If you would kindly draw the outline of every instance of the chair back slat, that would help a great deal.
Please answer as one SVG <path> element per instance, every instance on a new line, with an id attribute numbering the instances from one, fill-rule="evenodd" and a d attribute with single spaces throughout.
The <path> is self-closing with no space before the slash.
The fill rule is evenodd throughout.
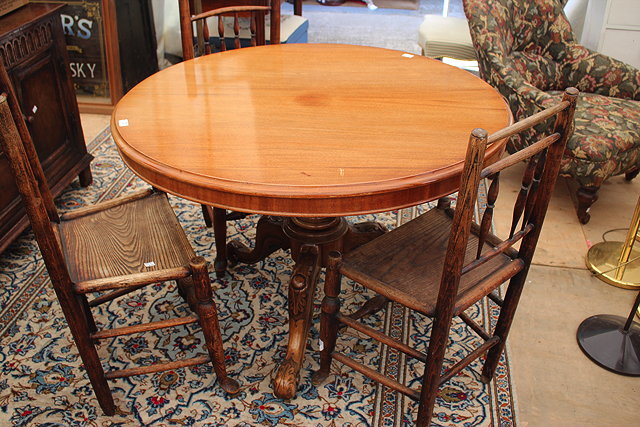
<path id="1" fill-rule="evenodd" d="M 241 48 L 241 18 L 247 17 L 249 21 L 250 41 L 250 46 L 266 45 L 265 20 L 268 14 L 270 21 L 270 44 L 280 44 L 280 10 L 281 0 L 237 0 L 237 5 L 227 6 L 221 7 L 214 9 L 202 11 L 202 3 L 198 0 L 179 0 L 179 6 L 181 35 L 184 59 L 191 59 L 195 57 L 211 53 L 216 50 L 225 51 L 231 46 L 235 48 Z M 209 28 L 207 22 L 207 18 L 216 18 L 219 42 L 219 47 L 211 46 Z M 232 20 L 230 29 L 225 27 L 225 18 Z M 225 45 L 227 39 L 231 40 L 232 36 L 234 42 L 229 46 Z M 194 24 L 196 28 L 196 38 L 193 29 Z M 233 36 L 227 33 L 233 32 Z"/>
<path id="2" fill-rule="evenodd" d="M 528 226 L 514 234 L 514 235 L 498 244 L 493 248 L 485 251 L 482 255 L 464 266 L 461 273 L 463 275 L 476 268 L 486 263 L 500 254 L 507 254 L 510 248 L 511 248 L 527 234 L 534 227 Z M 485 236 L 485 243 L 487 236 Z"/>
<path id="3" fill-rule="evenodd" d="M 554 116 L 568 107 L 569 102 L 563 98 L 561 102 L 555 105 L 530 116 L 515 123 L 511 126 L 502 129 L 490 135 L 488 141 L 489 144 L 521 133 L 526 130 L 532 128 L 536 125 Z"/>
<path id="4" fill-rule="evenodd" d="M 241 48 L 240 47 L 240 25 L 238 12 L 233 14 L 234 24 L 233 26 L 234 30 L 234 47 L 237 49 Z M 249 20 L 253 22 L 253 16 L 251 16 Z M 251 38 L 253 39 L 254 35 L 252 33 Z"/>
<path id="5" fill-rule="evenodd" d="M 550 107 L 532 120 L 526 119 L 496 133 L 508 137 L 527 130 L 538 123 L 540 117 L 548 118 L 556 116 L 553 134 L 543 138 L 517 153 L 508 156 L 481 170 L 477 169 L 468 152 L 463 175 L 463 180 L 469 180 L 469 183 L 462 181 L 449 241 L 449 247 L 459 259 L 444 268 L 441 283 L 440 293 L 452 293 L 448 298 L 454 298 L 457 291 L 457 285 L 450 284 L 459 281 L 459 276 L 466 274 L 502 254 L 507 254 L 516 243 L 521 241 L 521 247 L 517 257 L 523 259 L 527 269 L 536 244 L 550 197 L 559 169 L 563 151 L 570 134 L 577 93 L 576 89 L 570 88 L 565 93 L 562 102 L 558 104 L 564 108 Z M 523 161 L 529 161 L 523 175 L 521 188 L 514 203 L 511 225 L 508 238 L 498 245 L 486 245 L 494 209 L 499 192 L 499 175 L 501 171 Z M 465 252 L 470 228 L 455 221 L 472 221 L 470 214 L 473 210 L 472 195 L 466 192 L 477 192 L 479 179 L 486 177 L 491 178 L 492 182 L 487 195 L 487 207 L 477 228 L 478 244 L 474 259 L 464 265 Z M 453 242 L 465 242 L 465 246 L 452 246 Z M 488 136 L 485 142 L 496 139 L 492 136 Z M 478 179 L 469 176 L 477 171 Z M 465 217 L 464 212 L 469 212 Z"/>
<path id="6" fill-rule="evenodd" d="M 255 46 L 257 45 L 256 34 L 256 24 L 257 18 L 254 14 L 250 19 L 250 24 L 251 42 L 251 46 Z"/>
<path id="7" fill-rule="evenodd" d="M 226 51 L 225 28 L 224 22 L 224 18 L 222 15 L 218 16 L 217 15 L 218 29 L 218 33 L 220 41 L 220 51 Z M 203 24 L 206 29 L 207 27 L 207 35 L 208 33 L 208 25 L 203 20 Z M 210 42 L 209 40 L 205 40 L 205 43 L 209 44 Z M 205 54 L 209 54 L 211 52 L 205 52 Z"/>

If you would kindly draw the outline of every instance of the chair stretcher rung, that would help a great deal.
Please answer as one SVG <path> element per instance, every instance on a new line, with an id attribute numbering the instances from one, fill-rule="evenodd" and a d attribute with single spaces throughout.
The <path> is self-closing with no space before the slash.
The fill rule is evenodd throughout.
<path id="1" fill-rule="evenodd" d="M 472 329 L 482 338 L 485 340 L 489 340 L 491 338 L 489 334 L 476 322 L 467 315 L 464 313 L 460 313 L 458 316 Z"/>
<path id="2" fill-rule="evenodd" d="M 374 370 L 367 367 L 340 353 L 334 352 L 332 354 L 333 358 L 357 371 L 382 384 L 396 391 L 403 393 L 414 400 L 418 401 L 421 393 L 385 376 Z"/>
<path id="3" fill-rule="evenodd" d="M 147 366 L 136 367 L 127 369 L 109 371 L 105 373 L 105 377 L 108 379 L 120 378 L 157 372 L 170 370 L 207 363 L 211 360 L 208 356 L 201 356 L 197 357 L 176 361 L 154 364 Z"/>
<path id="4" fill-rule="evenodd" d="M 104 303 L 108 302 L 132 292 L 147 286 L 148 285 L 141 285 L 129 288 L 125 288 L 110 292 L 99 296 L 89 301 L 88 303 L 90 307 L 95 307 Z"/>
<path id="5" fill-rule="evenodd" d="M 337 316 L 337 320 L 342 323 L 365 334 L 370 337 L 379 341 L 391 347 L 423 362 L 426 362 L 426 355 L 394 339 L 347 316 L 339 314 Z"/>
<path id="6" fill-rule="evenodd" d="M 171 327 L 195 323 L 198 321 L 198 317 L 194 315 L 182 317 L 136 325 L 117 328 L 101 330 L 90 335 L 94 339 L 102 339 L 142 332 Z"/>
<path id="7" fill-rule="evenodd" d="M 499 306 L 502 307 L 503 303 L 503 299 L 499 296 L 498 295 L 496 291 L 493 291 L 487 295 L 491 300 Z"/>
<path id="8" fill-rule="evenodd" d="M 496 336 L 492 337 L 470 353 L 463 359 L 456 364 L 451 367 L 445 374 L 441 376 L 440 381 L 440 385 L 444 384 L 447 381 L 457 374 L 463 369 L 476 359 L 483 353 L 487 351 L 499 342 L 500 338 Z"/>

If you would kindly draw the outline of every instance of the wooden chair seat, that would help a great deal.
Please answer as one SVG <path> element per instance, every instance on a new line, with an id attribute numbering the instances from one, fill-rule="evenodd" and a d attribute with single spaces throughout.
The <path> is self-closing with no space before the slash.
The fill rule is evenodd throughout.
<path id="1" fill-rule="evenodd" d="M 133 197 L 129 197 L 103 207 L 98 210 L 92 209 L 85 213 L 81 210 L 74 211 L 70 214 L 61 216 L 61 222 L 59 226 L 60 236 L 71 279 L 76 283 L 99 279 L 170 269 L 187 265 L 192 258 L 196 256 L 169 203 L 166 194 L 146 190 Z"/>
<path id="2" fill-rule="evenodd" d="M 367 283 L 368 288 L 390 299 L 403 301 L 407 307 L 432 317 L 435 311 L 440 283 L 440 274 L 443 270 L 452 221 L 452 217 L 442 209 L 431 209 L 430 211 L 366 244 L 344 256 L 341 271 L 345 276 L 362 283 Z M 501 253 L 479 267 L 462 276 L 455 304 L 454 315 L 458 315 L 474 302 L 485 296 L 504 282 L 503 275 L 495 275 L 496 270 L 504 270 L 509 278 L 522 270 L 523 264 Z M 475 259 L 479 240 L 477 236 L 471 234 L 466 248 L 465 265 Z M 485 241 L 483 253 L 494 247 Z"/>

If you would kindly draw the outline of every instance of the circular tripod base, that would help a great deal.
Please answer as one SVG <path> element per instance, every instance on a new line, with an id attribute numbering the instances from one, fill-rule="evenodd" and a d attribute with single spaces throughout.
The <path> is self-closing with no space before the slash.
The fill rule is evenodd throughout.
<path id="1" fill-rule="evenodd" d="M 618 263 L 624 244 L 623 242 L 610 241 L 608 242 L 601 242 L 592 246 L 587 253 L 586 262 L 588 268 L 599 276 L 596 276 L 607 283 L 621 288 L 630 289 L 640 289 L 640 259 L 635 259 L 640 256 L 640 249 L 632 248 L 629 260 L 636 260 L 627 264 L 621 277 L 616 277 Z"/>
<path id="2" fill-rule="evenodd" d="M 627 332 L 623 331 L 627 319 L 619 316 L 602 314 L 590 317 L 584 320 L 579 327 L 577 333 L 578 344 L 583 352 L 593 361 L 600 366 L 618 374 L 632 376 L 640 376 L 640 324 L 633 322 Z"/>

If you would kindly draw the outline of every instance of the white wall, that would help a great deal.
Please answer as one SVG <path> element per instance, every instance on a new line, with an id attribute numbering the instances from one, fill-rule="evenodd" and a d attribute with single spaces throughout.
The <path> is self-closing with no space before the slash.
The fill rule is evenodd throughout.
<path id="1" fill-rule="evenodd" d="M 182 56 L 182 52 L 179 23 L 178 0 L 152 0 L 152 4 L 157 42 L 157 51 L 158 61 L 160 69 L 164 68 L 170 64 L 165 60 L 164 56 L 165 52 L 171 54 L 178 56 Z"/>

